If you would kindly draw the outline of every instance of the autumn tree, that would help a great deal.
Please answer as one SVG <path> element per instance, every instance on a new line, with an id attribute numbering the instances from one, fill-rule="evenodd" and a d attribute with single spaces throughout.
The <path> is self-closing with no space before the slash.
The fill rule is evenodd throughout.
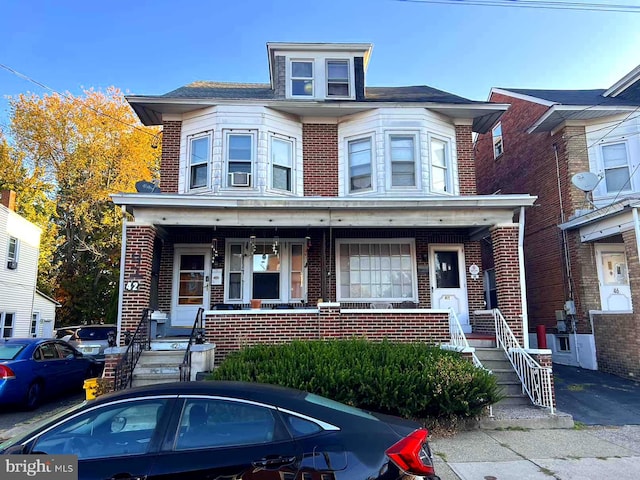
<path id="1" fill-rule="evenodd" d="M 110 202 L 109 193 L 135 191 L 135 182 L 142 179 L 149 180 L 153 178 L 158 164 L 159 150 L 151 148 L 158 131 L 140 125 L 119 90 L 110 87 L 106 92 L 88 91 L 81 98 L 70 95 L 21 95 L 11 100 L 11 126 L 17 152 L 33 169 L 41 174 L 41 181 L 52 186 L 51 194 L 55 202 L 55 213 L 50 217 L 57 230 L 56 248 L 52 259 L 53 273 L 55 279 L 54 296 L 63 306 L 58 316 L 63 324 L 115 320 L 108 317 L 109 305 L 114 301 L 118 283 L 121 235 L 121 212 Z"/>

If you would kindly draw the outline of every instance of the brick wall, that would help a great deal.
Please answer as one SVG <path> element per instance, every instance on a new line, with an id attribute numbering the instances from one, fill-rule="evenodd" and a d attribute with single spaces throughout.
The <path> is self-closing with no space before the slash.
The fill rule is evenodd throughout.
<path id="1" fill-rule="evenodd" d="M 216 344 L 216 364 L 222 361 L 228 354 L 245 346 L 260 344 L 277 344 L 286 343 L 296 340 L 315 340 L 327 338 L 338 338 L 365 337 L 372 341 L 381 341 L 385 339 L 396 342 L 412 342 L 443 343 L 449 341 L 448 315 L 444 314 L 428 313 L 405 313 L 388 310 L 383 313 L 371 311 L 371 313 L 341 312 L 337 306 L 321 307 L 320 312 L 298 313 L 223 314 L 207 315 L 206 320 L 206 336 L 208 341 Z"/>
<path id="2" fill-rule="evenodd" d="M 338 197 L 338 187 L 338 139 L 337 124 L 303 124 L 303 132 L 304 196 L 311 196 Z"/>
<path id="3" fill-rule="evenodd" d="M 623 377 L 632 379 L 637 381 L 640 376 L 640 314 L 594 314 L 593 319 L 597 361 L 599 370 Z"/>
<path id="4" fill-rule="evenodd" d="M 497 295 L 499 308 L 520 344 L 523 344 L 521 297 L 518 254 L 518 225 L 502 226 L 494 227 L 491 231 L 491 236 L 494 254 Z"/>
<path id="5" fill-rule="evenodd" d="M 474 195 L 477 193 L 476 182 L 476 175 L 472 135 L 472 127 L 465 125 L 455 125 L 457 151 L 458 171 L 460 190 L 460 195 Z"/>
<path id="6" fill-rule="evenodd" d="M 180 141 L 182 121 L 163 121 L 161 169 L 161 177 L 160 188 L 163 193 L 178 193 Z"/>
<path id="7" fill-rule="evenodd" d="M 133 333 L 141 319 L 143 310 L 149 307 L 150 301 L 152 262 L 155 230 L 152 226 L 134 225 L 127 225 L 126 248 L 124 263 L 124 279 L 125 285 L 129 282 L 137 282 L 137 288 L 133 290 L 124 290 L 123 299 L 120 346 L 123 344 L 123 333 L 128 330 Z"/>

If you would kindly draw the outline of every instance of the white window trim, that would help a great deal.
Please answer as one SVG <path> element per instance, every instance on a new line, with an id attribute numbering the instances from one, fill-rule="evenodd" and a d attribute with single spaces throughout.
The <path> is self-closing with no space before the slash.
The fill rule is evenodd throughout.
<path id="1" fill-rule="evenodd" d="M 502 130 L 502 126 L 500 121 L 491 129 L 492 141 L 492 147 L 493 151 L 494 159 L 500 158 L 504 153 L 504 133 Z M 496 145 L 497 147 L 498 143 L 496 139 L 495 131 L 500 127 L 499 143 L 501 147 L 501 151 L 498 155 Z"/>
<path id="2" fill-rule="evenodd" d="M 454 195 L 454 181 L 452 145 L 451 139 L 446 137 L 431 133 L 428 135 L 429 167 L 430 192 L 439 194 L 440 195 Z M 433 177 L 433 168 L 442 168 L 438 166 L 434 167 L 433 163 L 431 146 L 434 139 L 445 144 L 445 150 L 446 180 L 447 191 L 436 190 L 434 186 Z"/>
<path id="3" fill-rule="evenodd" d="M 362 239 L 340 239 L 335 241 L 336 287 L 336 300 L 340 301 L 356 303 L 379 302 L 396 302 L 409 301 L 418 302 L 417 265 L 415 238 L 376 239 L 360 238 Z M 343 298 L 341 292 L 341 282 L 340 247 L 343 245 L 350 245 L 352 244 L 409 244 L 410 248 L 410 255 L 412 264 L 411 269 L 413 291 L 411 297 L 404 297 L 398 298 L 394 297 L 370 298 Z"/>
<path id="4" fill-rule="evenodd" d="M 631 162 L 629 144 L 626 139 L 611 139 L 613 140 L 601 142 L 598 146 L 598 154 L 602 177 L 602 181 L 601 181 L 603 196 L 612 196 L 617 195 L 620 193 L 629 192 L 634 190 L 633 166 Z M 620 144 L 624 144 L 628 171 L 629 175 L 629 180 L 625 189 L 620 191 L 608 191 L 606 183 L 606 173 L 607 169 L 605 165 L 604 152 L 604 147 L 610 146 Z"/>
<path id="5" fill-rule="evenodd" d="M 269 132 L 269 163 L 268 161 L 269 168 L 269 188 L 276 192 L 286 194 L 295 194 L 297 182 L 296 173 L 296 147 L 297 147 L 295 138 L 286 135 L 273 132 Z M 277 140 L 287 142 L 291 144 L 291 190 L 284 190 L 275 187 L 273 181 L 273 171 L 275 164 L 272 153 L 274 139 Z"/>
<path id="6" fill-rule="evenodd" d="M 223 149 L 224 177 L 222 181 L 222 189 L 233 191 L 242 190 L 255 190 L 257 185 L 257 177 L 256 173 L 257 165 L 257 152 L 258 130 L 254 129 L 223 129 Z M 230 185 L 229 176 L 230 171 L 229 168 L 229 150 L 230 142 L 229 137 L 232 135 L 250 135 L 252 138 L 251 154 L 250 167 L 250 172 L 251 182 L 249 187 L 235 187 Z"/>
<path id="7" fill-rule="evenodd" d="M 370 132 L 344 138 L 345 179 L 345 189 L 347 195 L 358 195 L 369 194 L 377 190 L 376 173 L 377 154 L 376 149 L 376 139 L 375 132 Z M 351 191 L 350 158 L 349 151 L 349 144 L 352 142 L 356 142 L 365 139 L 369 139 L 371 143 L 371 188 L 354 191 Z"/>
<path id="8" fill-rule="evenodd" d="M 0 312 L 0 338 L 14 338 L 16 323 L 16 312 Z M 4 336 L 4 332 L 6 327 L 6 315 L 12 315 L 12 323 L 10 329 L 11 329 L 10 336 L 6 337 Z"/>
<path id="9" fill-rule="evenodd" d="M 289 58 L 287 64 L 287 86 L 286 84 L 287 92 L 287 97 L 299 99 L 307 99 L 312 100 L 317 98 L 317 80 L 315 59 L 311 58 Z M 294 95 L 293 90 L 293 80 L 311 80 L 312 84 L 312 91 L 311 95 Z M 294 77 L 292 64 L 297 62 L 304 63 L 310 63 L 312 66 L 312 77 Z"/>
<path id="10" fill-rule="evenodd" d="M 207 131 L 188 136 L 188 148 L 186 166 L 186 183 L 188 191 L 199 191 L 209 189 L 211 185 L 212 156 L 213 142 L 213 131 Z M 208 138 L 209 145 L 208 152 L 208 158 L 199 164 L 191 164 L 192 145 L 194 141 L 203 138 Z M 192 187 L 191 184 L 191 169 L 193 165 L 199 165 L 201 164 L 206 164 L 207 168 L 206 184 L 202 186 Z"/>
<path id="11" fill-rule="evenodd" d="M 327 58 L 325 61 L 325 97 L 329 99 L 349 99 L 354 98 L 355 89 L 354 82 L 353 63 L 351 59 L 345 58 Z M 347 78 L 348 94 L 346 95 L 329 95 L 329 62 L 347 62 L 347 70 L 348 74 Z"/>
<path id="12" fill-rule="evenodd" d="M 420 152 L 420 135 L 418 131 L 414 130 L 385 130 L 385 166 L 387 174 L 386 177 L 386 188 L 390 191 L 411 191 L 422 190 L 422 164 Z M 392 164 L 391 151 L 391 137 L 396 136 L 413 137 L 415 178 L 415 186 L 393 186 Z"/>
<path id="13" fill-rule="evenodd" d="M 308 280 L 307 253 L 305 248 L 306 240 L 302 238 L 280 238 L 279 242 L 281 263 L 280 268 L 280 298 L 263 300 L 271 304 L 307 302 L 308 297 Z M 245 238 L 230 238 L 225 241 L 225 264 L 224 287 L 224 302 L 231 304 L 245 304 L 251 300 L 253 289 L 253 252 L 250 252 L 250 242 Z M 241 245 L 244 253 L 242 266 L 241 295 L 241 299 L 233 299 L 229 298 L 230 273 L 237 273 L 237 270 L 230 271 L 231 245 Z M 291 295 L 291 245 L 301 245 L 303 254 L 302 287 L 303 296 L 294 298 Z M 269 244 L 273 241 L 271 237 L 256 238 L 256 243 L 264 243 Z"/>

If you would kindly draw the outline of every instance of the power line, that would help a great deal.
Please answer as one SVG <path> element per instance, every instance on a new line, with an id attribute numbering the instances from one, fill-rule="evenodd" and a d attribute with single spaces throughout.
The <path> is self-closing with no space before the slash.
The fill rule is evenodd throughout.
<path id="1" fill-rule="evenodd" d="M 620 4 L 592 3 L 566 2 L 557 0 L 553 1 L 517 0 L 394 0 L 407 3 L 434 4 L 466 6 L 502 7 L 513 8 L 543 9 L 552 10 L 572 10 L 623 13 L 640 13 L 640 6 Z"/>
<path id="2" fill-rule="evenodd" d="M 10 67 L 4 64 L 0 63 L 0 67 L 19 77 L 65 98 L 69 100 L 80 100 L 83 106 L 98 114 L 120 123 L 143 133 L 154 138 L 156 142 L 160 132 L 154 134 L 136 126 L 93 107 L 85 102 L 81 99 L 72 96 L 65 93 L 61 93 L 50 87 L 26 75 L 21 73 Z"/>

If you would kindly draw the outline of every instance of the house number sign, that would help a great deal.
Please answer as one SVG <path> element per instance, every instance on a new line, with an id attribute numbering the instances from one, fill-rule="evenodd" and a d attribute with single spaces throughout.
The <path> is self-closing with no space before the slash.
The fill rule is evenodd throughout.
<path id="1" fill-rule="evenodd" d="M 139 289 L 139 282 L 137 281 L 129 281 L 127 282 L 126 282 L 124 287 L 125 291 L 130 291 L 137 292 Z"/>

